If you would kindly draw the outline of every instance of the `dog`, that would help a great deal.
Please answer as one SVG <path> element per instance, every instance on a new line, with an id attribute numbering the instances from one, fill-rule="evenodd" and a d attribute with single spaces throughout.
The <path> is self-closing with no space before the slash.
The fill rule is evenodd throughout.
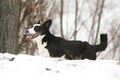
<path id="1" fill-rule="evenodd" d="M 40 21 L 38 21 L 38 23 L 33 25 L 31 28 L 26 29 L 25 35 L 26 37 L 26 39 L 30 39 L 31 41 L 31 38 L 33 42 L 37 43 L 38 51 L 38 52 L 41 56 L 42 57 L 49 57 L 49 53 L 48 53 L 47 49 L 43 48 L 47 45 L 46 44 L 42 44 L 42 40 L 44 36 L 40 36 L 39 34 L 35 32 L 34 28 L 36 27 L 34 26 L 40 26 Z"/>
<path id="2" fill-rule="evenodd" d="M 101 34 L 100 39 L 100 44 L 96 45 L 92 45 L 85 41 L 86 42 L 72 40 L 70 41 L 71 40 L 66 40 L 60 37 L 57 37 L 50 33 L 49 29 L 52 23 L 52 20 L 50 19 L 45 22 L 41 24 L 35 24 L 33 28 L 34 28 L 34 31 L 37 32 L 33 35 L 38 34 L 41 36 L 43 36 L 42 39 L 43 37 L 42 42 L 42 44 L 46 43 L 46 46 L 45 47 L 48 51 L 50 56 L 53 57 L 60 57 L 64 55 L 65 55 L 65 58 L 71 60 L 81 59 L 85 59 L 96 60 L 97 56 L 96 53 L 100 51 L 102 51 L 106 49 L 108 40 L 107 38 L 107 34 Z"/>

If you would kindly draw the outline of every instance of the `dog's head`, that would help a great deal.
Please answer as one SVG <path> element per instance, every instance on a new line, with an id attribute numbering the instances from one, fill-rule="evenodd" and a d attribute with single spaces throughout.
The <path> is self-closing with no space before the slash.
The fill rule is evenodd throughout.
<path id="1" fill-rule="evenodd" d="M 43 35 L 46 34 L 48 32 L 50 27 L 52 23 L 52 20 L 50 19 L 48 20 L 39 26 L 35 26 L 34 28 L 35 32 L 40 33 L 38 34 Z"/>
<path id="2" fill-rule="evenodd" d="M 52 23 L 52 20 L 50 19 L 45 22 L 41 24 L 39 20 L 38 23 L 33 25 L 32 28 L 27 29 L 26 32 L 26 38 L 32 39 L 35 38 L 40 35 L 40 36 L 44 35 L 48 32 L 50 27 Z"/>

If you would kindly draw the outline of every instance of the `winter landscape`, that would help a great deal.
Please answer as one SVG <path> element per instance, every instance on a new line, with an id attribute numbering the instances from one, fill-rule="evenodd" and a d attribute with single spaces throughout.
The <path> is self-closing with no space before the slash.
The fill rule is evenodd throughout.
<path id="1" fill-rule="evenodd" d="M 0 80 L 120 80 L 120 0 L 0 0 Z M 41 54 L 47 54 L 40 51 L 43 49 L 39 50 L 38 51 L 38 47 L 34 40 L 29 40 L 25 38 L 25 35 L 26 29 L 30 28 L 35 23 L 40 19 L 42 23 L 43 22 L 49 19 L 53 20 L 52 28 L 51 26 L 50 31 L 54 35 L 62 37 L 65 39 L 70 40 L 75 40 L 86 41 L 91 44 L 99 44 L 100 42 L 100 34 L 103 33 L 107 33 L 108 35 L 108 42 L 106 50 L 97 53 L 97 59 L 95 60 L 83 59 L 85 60 L 68 60 L 63 58 L 65 57 L 53 58 L 49 56 L 44 58 Z"/>

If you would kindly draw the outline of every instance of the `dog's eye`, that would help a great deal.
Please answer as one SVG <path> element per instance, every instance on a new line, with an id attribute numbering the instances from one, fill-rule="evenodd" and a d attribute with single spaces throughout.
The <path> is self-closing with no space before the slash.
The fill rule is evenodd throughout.
<path id="1" fill-rule="evenodd" d="M 39 31 L 39 26 L 35 26 L 34 30 L 37 31 Z"/>
<path id="2" fill-rule="evenodd" d="M 39 26 L 34 27 L 37 29 L 39 29 Z"/>

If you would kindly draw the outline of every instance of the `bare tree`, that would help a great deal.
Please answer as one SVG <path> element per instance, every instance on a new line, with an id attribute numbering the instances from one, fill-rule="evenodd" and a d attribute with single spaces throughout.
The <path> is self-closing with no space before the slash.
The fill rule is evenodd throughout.
<path id="1" fill-rule="evenodd" d="M 61 36 L 64 38 L 63 25 L 63 12 L 64 0 L 61 0 L 61 4 L 60 15 L 60 24 Z"/>
<path id="2" fill-rule="evenodd" d="M 89 36 L 88 41 L 93 43 L 94 44 L 98 43 L 97 42 L 98 34 L 99 34 L 99 30 L 101 26 L 100 27 L 101 23 L 101 20 L 104 6 L 104 2 L 106 1 L 102 0 L 97 0 L 96 5 L 96 6 L 93 16 L 92 23 L 90 31 L 90 35 Z M 96 28 L 95 29 L 96 26 L 95 25 L 97 24 L 97 30 L 95 30 Z M 94 36 L 94 34 L 95 35 L 95 39 Z M 98 17 L 98 21 L 97 19 Z M 97 34 L 95 34 L 95 33 L 96 33 Z"/>
<path id="3" fill-rule="evenodd" d="M 105 0 L 102 0 L 100 10 L 98 16 L 99 16 L 98 21 L 97 31 L 94 44 L 96 44 L 98 37 L 100 27 L 101 21 L 101 19 L 103 11 Z"/>
<path id="4" fill-rule="evenodd" d="M 94 36 L 95 30 L 94 29 L 96 21 L 96 18 L 99 7 L 98 4 L 99 6 L 99 0 L 97 0 L 96 6 L 93 16 L 92 23 L 90 31 L 90 35 L 89 36 L 88 41 L 94 43 L 93 40 L 94 42 Z"/>
<path id="5" fill-rule="evenodd" d="M 75 27 L 74 36 L 74 40 L 76 40 L 77 34 L 77 26 L 78 22 L 77 24 L 78 11 L 78 0 L 75 0 Z"/>
<path id="6" fill-rule="evenodd" d="M 119 53 L 120 47 L 120 41 L 119 43 L 120 37 L 120 33 L 119 35 L 120 31 L 120 24 L 118 25 L 115 24 L 114 26 L 114 24 L 113 22 L 110 32 L 111 36 L 112 36 L 109 42 L 109 44 L 112 44 L 113 45 L 111 49 L 109 50 L 108 54 L 112 53 L 112 59 L 119 58 L 120 57 L 120 56 L 118 53 Z M 117 27 L 114 27 L 115 25 Z M 118 58 L 117 56 L 118 56 L 119 56 Z"/>

